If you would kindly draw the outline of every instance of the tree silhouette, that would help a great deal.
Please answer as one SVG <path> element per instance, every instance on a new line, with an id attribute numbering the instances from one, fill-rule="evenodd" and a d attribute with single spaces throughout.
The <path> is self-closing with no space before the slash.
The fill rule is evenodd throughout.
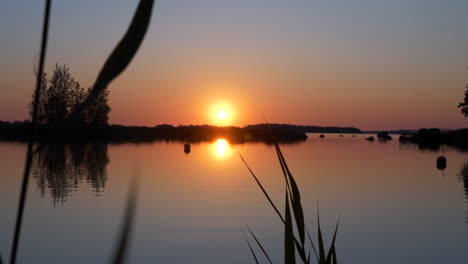
<path id="1" fill-rule="evenodd" d="M 72 112 L 79 107 L 90 93 L 91 89 L 89 87 L 86 92 L 79 82 L 75 81 L 66 65 L 61 66 L 56 64 L 52 77 L 48 81 L 44 72 L 43 75 L 43 81 L 40 86 L 40 97 L 38 103 L 37 123 L 41 125 L 54 126 L 62 125 L 67 116 Z M 108 92 L 107 90 L 98 96 L 96 100 L 89 105 L 86 110 L 82 112 L 80 117 L 77 121 L 78 125 L 99 126 L 107 125 L 110 108 L 108 105 Z M 32 117 L 33 103 L 28 103 L 30 116 Z"/>
<path id="2" fill-rule="evenodd" d="M 56 64 L 54 72 L 52 76 L 51 80 L 49 80 L 50 85 L 46 92 L 45 112 L 46 112 L 47 123 L 50 125 L 56 125 L 62 123 L 68 114 L 69 110 L 70 102 L 70 95 L 71 89 L 75 86 L 75 82 L 69 73 L 69 69 L 66 65 L 60 66 Z"/>
<path id="3" fill-rule="evenodd" d="M 466 88 L 464 102 L 460 102 L 458 106 L 458 108 L 461 108 L 461 112 L 464 116 L 466 119 L 468 116 L 468 86 L 466 86 Z"/>
<path id="4" fill-rule="evenodd" d="M 47 84 L 46 75 L 44 72 L 43 75 L 40 86 L 39 87 L 40 91 L 38 91 L 39 93 L 39 97 L 38 99 L 40 103 L 38 105 L 36 120 L 37 124 L 41 125 L 46 123 L 47 120 L 46 115 L 45 109 L 46 95 Z M 33 114 L 34 103 L 35 94 L 33 93 L 31 102 L 28 104 L 29 112 L 30 117 L 32 118 Z"/>

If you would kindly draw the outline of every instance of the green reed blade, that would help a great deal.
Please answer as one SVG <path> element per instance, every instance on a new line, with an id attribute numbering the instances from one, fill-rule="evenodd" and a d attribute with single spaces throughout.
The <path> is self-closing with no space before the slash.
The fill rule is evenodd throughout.
<path id="1" fill-rule="evenodd" d="M 275 205 L 266 191 L 256 176 L 243 157 L 239 152 L 239 155 L 244 164 L 248 169 L 250 173 L 253 177 L 269 202 L 272 207 L 280 218 L 283 223 L 285 223 L 285 221 L 283 217 Z M 294 242 L 302 259 L 305 260 L 305 253 L 304 248 L 297 240 L 293 233 L 293 236 Z"/>
<path id="2" fill-rule="evenodd" d="M 240 158 L 248 169 L 250 173 L 253 177 L 264 194 L 265 196 L 268 200 L 270 204 L 278 215 L 283 223 L 285 223 L 285 221 L 283 217 L 271 199 L 267 192 L 262 185 L 252 170 L 244 159 L 242 155 L 239 153 Z"/>
<path id="3" fill-rule="evenodd" d="M 280 148 L 276 141 L 274 143 L 277 154 L 280 164 L 282 164 L 283 172 L 286 172 L 290 185 L 291 202 L 293 210 L 297 228 L 302 245 L 302 248 L 304 248 L 305 238 L 305 224 L 303 210 L 301 203 L 300 191 L 295 180 L 290 171 Z"/>

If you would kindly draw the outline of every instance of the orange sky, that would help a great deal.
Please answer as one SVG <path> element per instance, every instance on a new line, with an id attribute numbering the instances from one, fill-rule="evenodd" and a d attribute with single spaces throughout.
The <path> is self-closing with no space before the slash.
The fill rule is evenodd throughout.
<path id="1" fill-rule="evenodd" d="M 157 5 L 146 39 L 134 60 L 124 73 L 110 85 L 111 123 L 131 125 L 182 124 L 242 125 L 263 122 L 263 113 L 271 123 L 287 123 L 311 125 L 355 126 L 362 129 L 392 129 L 430 127 L 453 128 L 466 127 L 467 122 L 456 107 L 462 99 L 465 85 L 468 81 L 468 72 L 465 68 L 468 60 L 468 38 L 463 26 L 468 23 L 462 4 L 449 3 L 441 7 L 434 1 L 426 1 L 427 10 L 420 10 L 418 5 L 407 6 L 405 1 L 374 4 L 368 2 L 349 7 L 345 1 L 316 2 L 296 0 L 287 4 L 276 1 L 269 3 L 262 0 L 238 2 L 203 0 L 196 5 L 189 1 L 161 1 Z M 136 4 L 119 1 L 109 7 L 89 1 L 78 2 L 54 2 L 46 69 L 50 73 L 55 63 L 66 63 L 77 80 L 84 86 L 91 86 L 102 64 L 125 30 Z M 42 6 L 33 0 L 26 3 L 9 3 L 1 17 L 1 34 L 8 37 L 1 47 L 0 84 L 2 91 L 0 102 L 0 120 L 21 120 L 27 118 L 27 107 L 34 85 L 33 66 L 38 53 Z M 228 108 L 229 122 L 218 123 L 213 117 L 213 109 L 222 104 Z"/>

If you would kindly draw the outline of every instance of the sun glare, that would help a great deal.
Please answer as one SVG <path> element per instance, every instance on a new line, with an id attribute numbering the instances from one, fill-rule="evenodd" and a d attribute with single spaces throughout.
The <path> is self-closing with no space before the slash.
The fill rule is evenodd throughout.
<path id="1" fill-rule="evenodd" d="M 225 119 L 227 116 L 227 112 L 224 110 L 219 110 L 217 113 L 218 118 L 221 119 Z"/>
<path id="2" fill-rule="evenodd" d="M 212 124 L 219 126 L 228 126 L 233 125 L 233 123 L 235 116 L 235 112 L 233 108 L 229 103 L 221 102 L 222 103 L 217 103 L 212 105 L 210 112 L 211 119 Z"/>

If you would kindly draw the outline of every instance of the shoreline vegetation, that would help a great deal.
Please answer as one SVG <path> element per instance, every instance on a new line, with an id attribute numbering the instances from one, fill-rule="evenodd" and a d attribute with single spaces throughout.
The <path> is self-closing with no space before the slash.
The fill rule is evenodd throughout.
<path id="1" fill-rule="evenodd" d="M 38 126 L 36 129 L 36 140 L 45 142 L 49 141 L 64 140 L 68 141 L 79 140 L 99 140 L 113 142 L 142 142 L 165 141 L 178 141 L 194 143 L 196 142 L 211 141 L 221 138 L 225 139 L 232 143 L 261 142 L 272 144 L 270 133 L 274 135 L 276 141 L 280 143 L 294 143 L 303 141 L 307 139 L 306 133 L 351 133 L 358 134 L 362 132 L 356 128 L 325 127 L 311 126 L 301 126 L 281 124 L 264 124 L 250 125 L 243 127 L 228 126 L 224 127 L 205 125 L 172 126 L 172 125 L 163 124 L 152 127 L 136 126 L 111 125 L 93 127 L 89 126 Z M 28 121 L 18 122 L 10 122 L 0 121 L 0 140 L 7 141 L 27 141 L 29 133 L 30 124 Z"/>
<path id="2" fill-rule="evenodd" d="M 417 144 L 420 149 L 435 150 L 439 150 L 442 145 L 450 146 L 458 150 L 464 151 L 468 151 L 468 129 L 460 129 L 452 131 L 445 131 L 435 128 L 429 129 L 419 129 L 416 134 L 412 135 L 401 135 L 399 138 L 399 142 L 403 144 Z"/>
<path id="3" fill-rule="evenodd" d="M 403 130 L 386 132 L 370 131 L 363 131 L 353 127 L 328 127 L 281 124 L 262 124 L 248 125 L 243 127 L 229 126 L 194 125 L 183 125 L 175 126 L 166 124 L 151 127 L 141 126 L 106 125 L 98 126 L 75 125 L 61 126 L 51 126 L 43 125 L 36 127 L 35 140 L 44 142 L 63 141 L 106 141 L 110 143 L 139 143 L 161 141 L 175 141 L 192 143 L 213 141 L 220 138 L 226 139 L 233 144 L 239 144 L 251 142 L 260 142 L 272 144 L 271 133 L 277 142 L 283 144 L 304 142 L 308 137 L 306 133 L 365 134 L 375 134 L 382 141 L 379 134 L 400 134 L 399 139 L 400 144 L 416 144 L 420 149 L 439 150 L 442 145 L 449 146 L 462 151 L 468 151 L 468 129 L 448 130 L 443 130 L 435 128 L 427 129 L 420 129 L 416 131 Z M 0 141 L 8 141 L 27 142 L 29 134 L 30 121 L 0 121 Z"/>

